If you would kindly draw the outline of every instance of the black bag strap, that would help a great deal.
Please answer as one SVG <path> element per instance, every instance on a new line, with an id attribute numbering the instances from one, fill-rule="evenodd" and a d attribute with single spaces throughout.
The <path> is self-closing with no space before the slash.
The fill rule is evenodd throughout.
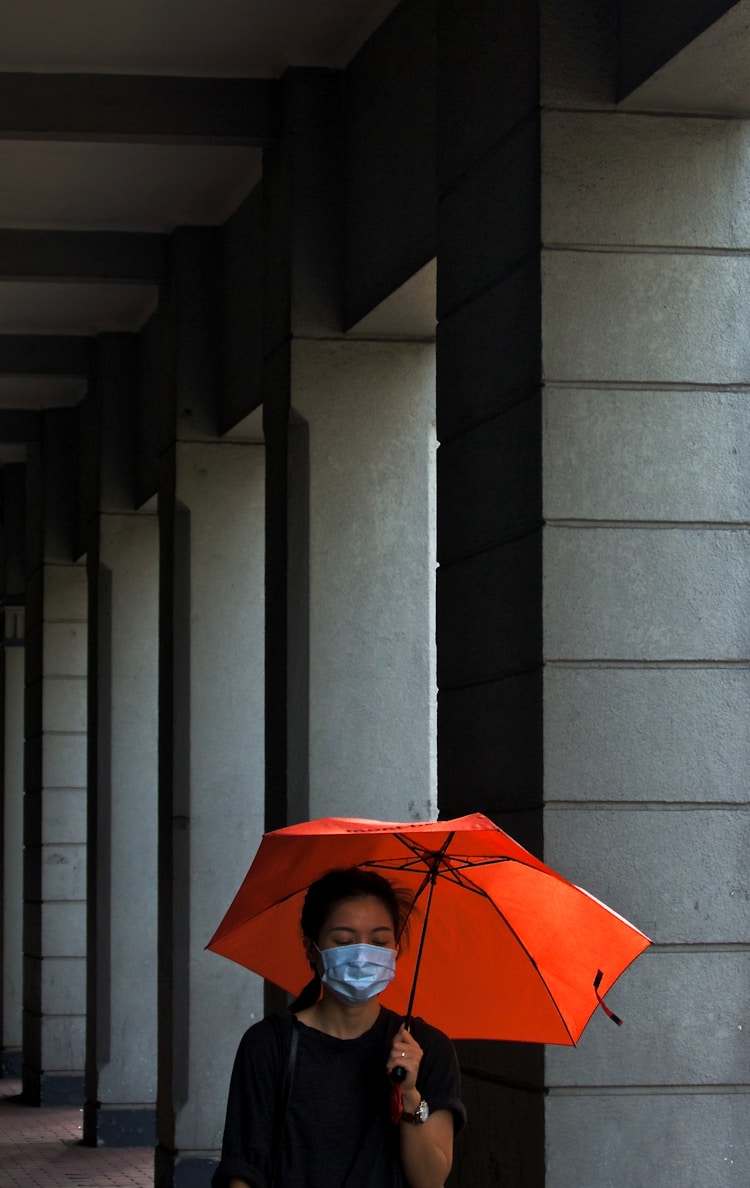
<path id="1" fill-rule="evenodd" d="M 276 1139 L 272 1173 L 269 1188 L 275 1188 L 279 1171 L 287 1110 L 291 1096 L 299 1043 L 299 1026 L 296 1016 L 292 1016 L 290 1043 L 286 1064 L 278 1116 L 275 1121 Z"/>

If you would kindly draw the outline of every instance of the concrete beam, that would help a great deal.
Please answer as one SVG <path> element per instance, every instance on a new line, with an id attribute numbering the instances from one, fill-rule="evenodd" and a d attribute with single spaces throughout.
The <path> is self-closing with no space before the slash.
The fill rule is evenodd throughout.
<path id="1" fill-rule="evenodd" d="M 12 72 L 0 74 L 0 138 L 130 142 L 134 143 L 222 143 L 262 146 L 276 139 L 278 118 L 277 81 L 269 79 L 192 78 L 60 73 L 54 74 Z"/>
<path id="2" fill-rule="evenodd" d="M 160 283 L 167 275 L 168 239 L 167 235 L 126 232 L 99 231 L 19 230 L 0 229 L 0 276 L 4 279 L 33 279 L 38 280 L 146 282 Z"/>
<path id="3" fill-rule="evenodd" d="M 88 376 L 91 360 L 91 339 L 85 336 L 51 335 L 0 335 L 0 375 L 33 375 Z"/>
<path id="4" fill-rule="evenodd" d="M 0 439 L 4 444 L 11 443 L 26 443 L 40 440 L 41 434 L 41 416 L 37 411 L 32 412 L 15 410 L 0 410 Z"/>

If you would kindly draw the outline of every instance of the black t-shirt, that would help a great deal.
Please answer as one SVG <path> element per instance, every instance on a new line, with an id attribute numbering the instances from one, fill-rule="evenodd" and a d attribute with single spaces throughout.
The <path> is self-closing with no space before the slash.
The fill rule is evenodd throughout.
<path id="1" fill-rule="evenodd" d="M 231 1078 L 221 1161 L 212 1181 L 213 1188 L 225 1188 L 233 1176 L 244 1180 L 253 1188 L 270 1188 L 275 1158 L 280 1158 L 275 1188 L 404 1188 L 406 1182 L 401 1172 L 399 1126 L 390 1120 L 390 1082 L 384 1069 L 393 1037 L 403 1021 L 400 1016 L 383 1008 L 371 1029 L 355 1039 L 340 1039 L 297 1023 L 299 1042 L 293 1081 L 287 1109 L 283 1109 L 283 1090 L 294 1021 L 290 1015 L 272 1016 L 249 1028 L 240 1042 Z M 417 1086 L 432 1111 L 447 1109 L 453 1113 L 456 1134 L 467 1117 L 460 1099 L 460 1077 L 455 1050 L 446 1035 L 416 1018 L 411 1031 L 423 1050 Z"/>

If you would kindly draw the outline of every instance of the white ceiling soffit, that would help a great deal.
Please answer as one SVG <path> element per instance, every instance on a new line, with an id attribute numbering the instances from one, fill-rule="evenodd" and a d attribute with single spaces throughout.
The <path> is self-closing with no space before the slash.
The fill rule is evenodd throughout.
<path id="1" fill-rule="evenodd" d="M 397 0 L 14 0 L 2 0 L 0 7 L 0 70 L 63 72 L 83 72 L 240 77 L 280 76 L 288 66 L 320 66 L 342 68 L 396 4 Z"/>

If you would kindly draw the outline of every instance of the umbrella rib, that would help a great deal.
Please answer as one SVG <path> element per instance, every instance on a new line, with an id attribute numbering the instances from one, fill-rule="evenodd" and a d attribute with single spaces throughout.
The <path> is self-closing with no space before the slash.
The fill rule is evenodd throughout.
<path id="1" fill-rule="evenodd" d="M 424 878 L 412 901 L 412 908 L 426 887 L 436 876 L 454 882 L 467 890 L 472 891 L 487 900 L 496 914 L 500 917 L 535 970 L 550 1001 L 573 1045 L 575 1041 L 566 1020 L 535 959 L 500 908 L 486 891 L 472 882 L 462 872 L 474 866 L 484 866 L 513 861 L 523 866 L 531 865 L 510 856 L 483 856 L 478 861 L 462 855 L 458 860 L 461 869 L 455 869 L 456 855 L 446 855 L 444 846 L 442 855 L 438 860 L 438 852 L 419 847 L 409 839 L 397 834 L 396 836 L 422 863 L 432 859 L 432 865 L 426 870 Z M 398 865 L 386 865 L 387 859 L 367 865 L 379 865 L 382 869 L 405 870 L 409 868 L 402 863 Z"/>

